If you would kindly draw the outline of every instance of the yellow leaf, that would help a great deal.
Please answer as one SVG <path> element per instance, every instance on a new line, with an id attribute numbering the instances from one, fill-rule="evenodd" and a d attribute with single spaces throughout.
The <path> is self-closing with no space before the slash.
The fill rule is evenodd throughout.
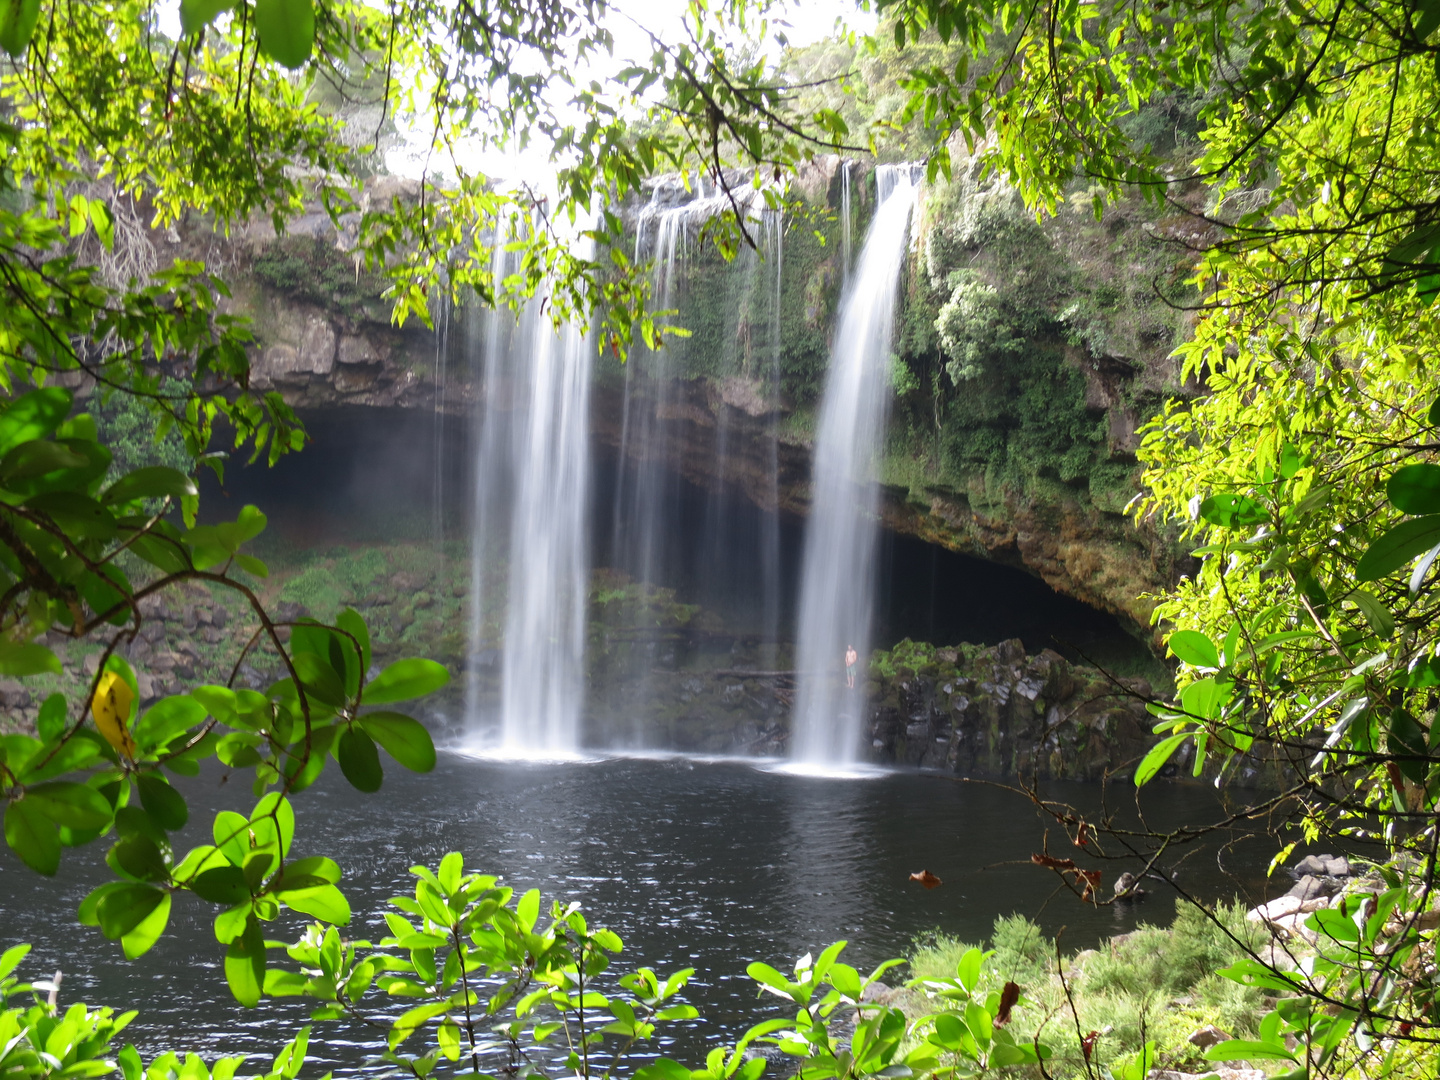
<path id="1" fill-rule="evenodd" d="M 108 671 L 101 676 L 92 703 L 92 712 L 98 730 L 117 752 L 127 758 L 134 759 L 135 744 L 127 725 L 134 699 L 134 692 L 118 672 Z"/>

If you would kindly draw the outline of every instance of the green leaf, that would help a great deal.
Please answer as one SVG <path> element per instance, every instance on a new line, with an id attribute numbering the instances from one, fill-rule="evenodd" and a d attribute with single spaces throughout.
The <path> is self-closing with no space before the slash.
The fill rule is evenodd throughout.
<path id="1" fill-rule="evenodd" d="M 634 1080 L 690 1080 L 691 1072 L 686 1066 L 672 1059 L 661 1057 L 635 1070 Z"/>
<path id="2" fill-rule="evenodd" d="M 32 947 L 28 944 L 18 944 L 7 949 L 0 957 L 0 980 L 4 979 L 10 975 L 30 951 Z"/>
<path id="3" fill-rule="evenodd" d="M 263 579 L 268 578 L 269 573 L 267 565 L 259 559 L 243 553 L 236 553 L 234 559 L 237 566 L 255 577 Z"/>
<path id="4" fill-rule="evenodd" d="M 245 816 L 232 811 L 218 811 L 215 817 L 212 828 L 214 843 L 231 863 L 237 866 L 242 865 L 250 849 L 249 840 L 250 822 Z"/>
<path id="5" fill-rule="evenodd" d="M 239 867 L 231 865 L 211 867 L 198 875 L 190 883 L 190 890 L 204 900 L 229 906 L 249 900 L 251 894 L 243 873 Z"/>
<path id="6" fill-rule="evenodd" d="M 69 389 L 54 386 L 32 391 L 17 398 L 0 412 L 0 454 L 4 454 L 22 443 L 48 436 L 55 432 L 72 408 L 73 394 Z"/>
<path id="7" fill-rule="evenodd" d="M 99 791 L 81 783 L 55 781 L 27 788 L 25 802 L 34 802 L 55 824 L 77 829 L 103 828 L 111 821 L 113 810 L 110 804 Z"/>
<path id="8" fill-rule="evenodd" d="M 309 60 L 313 47 L 315 35 L 315 16 L 312 0 L 255 0 L 255 22 L 260 48 L 275 61 L 290 69 L 300 68 Z"/>
<path id="9" fill-rule="evenodd" d="M 965 989 L 973 992 L 978 985 L 984 958 L 983 953 L 977 948 L 971 947 L 960 959 L 957 964 L 957 978 Z"/>
<path id="10" fill-rule="evenodd" d="M 238 722 L 239 707 L 237 694 L 228 687 L 209 685 L 192 688 L 188 696 L 200 704 L 206 715 L 213 717 L 220 723 L 230 727 L 241 726 Z"/>
<path id="11" fill-rule="evenodd" d="M 325 658 L 312 652 L 297 652 L 292 657 L 292 662 L 300 678 L 301 685 L 307 694 L 334 708 L 343 708 L 347 700 L 343 683 L 334 666 Z"/>
<path id="12" fill-rule="evenodd" d="M 1279 462 L 1279 473 L 1282 479 L 1291 480 L 1307 462 L 1299 448 L 1292 443 L 1286 442 L 1281 447 Z"/>
<path id="13" fill-rule="evenodd" d="M 198 495 L 198 490 L 193 479 L 177 469 L 163 466 L 152 466 L 138 469 L 126 474 L 105 490 L 101 497 L 103 502 L 109 505 L 147 498 L 175 498 L 192 497 Z"/>
<path id="14" fill-rule="evenodd" d="M 366 792 L 373 792 L 380 789 L 383 779 L 383 772 L 374 740 L 364 731 L 351 724 L 340 735 L 336 746 L 335 755 L 347 780 L 357 789 Z"/>
<path id="15" fill-rule="evenodd" d="M 1399 767 L 1404 775 L 1414 783 L 1423 784 L 1428 772 L 1428 760 L 1426 732 L 1405 709 L 1397 709 L 1391 714 L 1389 732 L 1389 749 L 1392 754 L 1411 755 L 1418 760 L 1399 761 Z"/>
<path id="16" fill-rule="evenodd" d="M 132 538 L 128 549 L 150 564 L 167 573 L 178 573 L 191 569 L 192 561 L 186 548 L 172 540 L 146 534 Z"/>
<path id="17" fill-rule="evenodd" d="M 181 31 L 186 36 L 191 35 L 208 25 L 220 14 L 234 7 L 235 0 L 181 0 L 180 9 Z"/>
<path id="18" fill-rule="evenodd" d="M 100 898 L 97 911 L 99 925 L 105 935 L 112 940 L 118 940 L 136 930 L 155 910 L 168 895 L 160 889 L 148 884 L 122 884 L 116 888 L 108 891 Z"/>
<path id="19" fill-rule="evenodd" d="M 67 703 L 64 695 L 57 692 L 49 695 L 42 704 L 37 717 L 37 730 L 42 740 L 50 742 L 59 738 L 65 729 L 68 720 Z"/>
<path id="20" fill-rule="evenodd" d="M 1393 615 L 1373 594 L 1366 590 L 1357 588 L 1349 597 L 1359 609 L 1374 633 L 1381 638 L 1388 638 L 1393 635 L 1395 628 Z"/>
<path id="21" fill-rule="evenodd" d="M 325 922 L 342 925 L 348 923 L 351 917 L 350 905 L 342 892 L 335 885 L 325 884 L 301 889 L 283 890 L 278 893 L 278 899 L 288 906 Z"/>
<path id="22" fill-rule="evenodd" d="M 144 749 L 164 747 L 177 735 L 203 723 L 209 713 L 204 704 L 191 695 L 178 695 L 162 699 L 140 716 L 133 728 L 134 739 Z"/>
<path id="23" fill-rule="evenodd" d="M 436 764 L 436 754 L 432 738 L 423 724 L 411 717 L 390 711 L 380 711 L 366 714 L 359 718 L 359 725 L 403 767 L 416 772 L 430 772 Z"/>
<path id="24" fill-rule="evenodd" d="M 287 882 L 303 878 L 314 879 L 334 885 L 340 881 L 342 874 L 340 867 L 332 859 L 322 856 L 312 856 L 293 861 L 284 868 L 281 883 L 282 889 Z"/>
<path id="25" fill-rule="evenodd" d="M 117 831 L 122 836 L 135 834 L 148 836 L 158 844 L 168 843 L 167 833 L 153 820 L 149 814 L 140 807 L 132 803 L 118 809 L 115 813 L 115 823 Z"/>
<path id="26" fill-rule="evenodd" d="M 161 881 L 168 877 L 168 869 L 160 849 L 151 838 L 141 835 L 130 835 L 123 838 L 112 846 L 106 857 L 107 863 L 115 870 L 139 881 Z"/>
<path id="27" fill-rule="evenodd" d="M 1418 515 L 1440 513 L 1440 465 L 1430 464 L 1413 464 L 1397 470 L 1387 482 L 1387 495 L 1392 504 L 1405 513 Z"/>
<path id="28" fill-rule="evenodd" d="M 121 937 L 122 948 L 127 959 L 136 959 L 150 949 L 163 933 L 167 924 L 172 905 L 172 899 L 169 893 L 161 893 L 159 901 L 151 912 L 146 916 L 130 931 Z"/>
<path id="29" fill-rule="evenodd" d="M 1279 1042 L 1273 1043 L 1244 1040 L 1227 1040 L 1210 1048 L 1203 1056 L 1206 1060 L 1219 1061 L 1259 1058 L 1296 1061 L 1295 1055 Z"/>
<path id="30" fill-rule="evenodd" d="M 246 921 L 244 932 L 230 943 L 227 949 L 224 963 L 226 978 L 233 996 L 244 1006 L 251 1007 L 258 1005 L 265 979 L 265 947 L 263 935 L 258 921 L 252 914 Z"/>
<path id="31" fill-rule="evenodd" d="M 1414 28 L 1417 39 L 1422 43 L 1426 41 L 1436 28 L 1440 26 L 1440 0 L 1417 0 L 1415 7 Z"/>
<path id="32" fill-rule="evenodd" d="M 368 629 L 363 618 L 353 608 L 346 608 L 336 617 L 336 626 L 353 637 L 359 644 L 364 667 L 368 669 L 371 662 L 371 641 Z"/>
<path id="33" fill-rule="evenodd" d="M 1202 632 L 1191 630 L 1180 630 L 1171 635 L 1167 643 L 1172 653 L 1182 661 L 1192 666 L 1215 669 L 1220 667 L 1218 651 L 1213 642 Z"/>
<path id="34" fill-rule="evenodd" d="M 39 806 L 24 799 L 9 802 L 5 810 L 4 829 L 7 844 L 26 865 L 42 875 L 53 876 L 58 869 L 61 850 L 58 829 Z"/>
<path id="35" fill-rule="evenodd" d="M 113 515 L 97 501 L 73 490 L 41 493 L 25 501 L 26 508 L 48 515 L 55 524 L 68 533 L 82 539 L 111 540 L 118 534 L 117 524 Z"/>
<path id="36" fill-rule="evenodd" d="M 1189 737 L 1189 733 L 1180 733 L 1168 737 L 1157 744 L 1148 752 L 1135 772 L 1134 781 L 1137 788 L 1149 782 L 1169 760 L 1179 746 Z"/>
<path id="37" fill-rule="evenodd" d="M 1229 684 L 1221 683 L 1211 677 L 1195 681 L 1187 686 L 1180 692 L 1180 701 L 1182 708 L 1193 716 L 1209 720 L 1218 719 L 1231 694 Z"/>
<path id="38" fill-rule="evenodd" d="M 61 663 L 52 650 L 40 644 L 0 641 L 0 675 L 22 677 L 46 673 L 59 674 L 63 671 Z"/>
<path id="39" fill-rule="evenodd" d="M 1199 510 L 1200 517 L 1210 523 L 1225 528 L 1241 528 L 1254 526 L 1269 520 L 1269 515 L 1262 505 L 1247 496 L 1225 493 L 1208 498 L 1201 503 Z"/>
<path id="40" fill-rule="evenodd" d="M 140 774 L 134 778 L 139 791 L 141 803 L 147 813 L 165 830 L 174 831 L 184 827 L 188 820 L 188 807 L 183 796 L 158 774 Z"/>
<path id="41" fill-rule="evenodd" d="M 1359 561 L 1356 570 L 1357 579 L 1363 582 L 1379 580 L 1440 543 L 1440 515 L 1429 515 L 1404 522 L 1384 533 L 1371 544 Z"/>
<path id="42" fill-rule="evenodd" d="M 0 482 L 8 487 L 19 481 L 32 480 L 57 471 L 82 468 L 87 464 L 87 458 L 61 443 L 45 440 L 33 440 L 15 447 L 0 460 Z"/>
<path id="43" fill-rule="evenodd" d="M 389 665 L 364 688 L 364 701 L 368 704 L 387 704 L 422 697 L 445 686 L 451 680 L 448 671 L 441 665 L 432 660 L 415 658 L 397 661 Z"/>
<path id="44" fill-rule="evenodd" d="M 142 1080 L 144 1073 L 143 1063 L 138 1052 L 133 1044 L 127 1044 L 116 1056 L 122 1075 L 122 1080 Z M 216 1080 L 224 1080 L 217 1076 Z"/>
<path id="45" fill-rule="evenodd" d="M 282 856 L 289 850 L 294 834 L 294 812 L 290 801 L 281 792 L 272 791 L 258 801 L 250 819 L 258 835 L 263 833 L 266 843 L 278 842 Z M 278 829 L 278 837 L 273 835 Z"/>
<path id="46" fill-rule="evenodd" d="M 38 21 L 40 10 L 39 0 L 0 0 L 0 45 L 12 58 L 19 59 L 25 52 L 32 37 Z"/>
<path id="47" fill-rule="evenodd" d="M 89 766 L 101 753 L 102 739 L 88 731 L 83 731 L 51 750 L 33 757 L 20 771 L 22 782 L 32 786 L 53 778 Z"/>

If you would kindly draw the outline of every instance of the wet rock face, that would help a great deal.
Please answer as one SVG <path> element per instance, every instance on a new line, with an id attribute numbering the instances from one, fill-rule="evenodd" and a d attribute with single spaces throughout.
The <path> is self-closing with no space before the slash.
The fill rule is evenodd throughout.
<path id="1" fill-rule="evenodd" d="M 872 682 L 871 755 L 874 760 L 975 775 L 1094 780 L 1132 768 L 1153 742 L 1143 701 L 1152 692 L 1145 680 L 1122 680 L 1118 687 L 1094 669 L 1073 665 L 1051 650 L 1029 657 L 1018 639 L 987 648 L 968 646 L 940 650 L 915 668 L 899 667 Z"/>

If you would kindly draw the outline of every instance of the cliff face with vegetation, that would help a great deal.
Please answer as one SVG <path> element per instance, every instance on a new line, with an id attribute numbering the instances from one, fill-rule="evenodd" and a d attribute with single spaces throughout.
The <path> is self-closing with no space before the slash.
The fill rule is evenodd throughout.
<path id="1" fill-rule="evenodd" d="M 1136 490 L 1138 429 L 1167 396 L 1185 392 L 1167 355 L 1187 330 L 1182 304 L 1197 237 L 1176 237 L 1137 204 L 1111 209 L 1097 222 L 1082 189 L 1053 217 L 1037 222 L 1003 186 L 984 188 L 964 174 L 928 189 L 904 279 L 897 348 L 892 360 L 893 410 L 883 470 L 885 525 L 899 532 L 1025 569 L 1061 592 L 1118 615 L 1147 637 L 1151 604 L 1142 594 L 1164 588 L 1186 569 L 1173 537 L 1135 526 L 1122 512 Z M 756 246 L 727 263 L 693 237 L 675 270 L 673 323 L 689 331 L 657 354 L 636 354 L 627 370 L 607 355 L 597 364 L 593 426 L 599 440 L 620 447 L 625 408 L 654 412 L 656 441 L 626 451 L 660 456 L 701 487 L 735 483 L 759 503 L 803 515 L 808 511 L 811 434 L 845 275 L 842 164 L 833 159 L 814 164 L 798 181 L 810 211 L 787 218 L 778 250 L 770 222 L 753 225 Z M 437 311 L 437 332 L 391 326 L 380 280 L 365 273 L 347 251 L 347 230 L 316 214 L 280 238 L 261 224 L 235 237 L 228 250 L 241 278 L 234 304 L 256 322 L 255 381 L 308 408 L 354 405 L 435 409 L 467 415 L 482 392 L 472 347 L 478 321 L 471 313 Z M 852 259 L 858 256 L 874 195 L 874 178 L 861 166 L 850 166 Z M 410 193 L 405 181 L 381 179 L 365 197 L 383 200 Z M 631 207 L 643 240 L 654 219 Z"/>

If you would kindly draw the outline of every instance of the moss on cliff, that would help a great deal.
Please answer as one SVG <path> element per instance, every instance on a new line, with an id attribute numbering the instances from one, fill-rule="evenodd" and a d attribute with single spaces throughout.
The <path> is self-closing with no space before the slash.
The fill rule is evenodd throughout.
<path id="1" fill-rule="evenodd" d="M 387 285 L 385 279 L 360 268 L 354 258 L 319 238 L 307 236 L 285 236 L 272 241 L 253 259 L 252 273 L 266 286 L 294 299 L 313 303 L 351 318 L 388 319 L 388 306 L 381 297 Z"/>

